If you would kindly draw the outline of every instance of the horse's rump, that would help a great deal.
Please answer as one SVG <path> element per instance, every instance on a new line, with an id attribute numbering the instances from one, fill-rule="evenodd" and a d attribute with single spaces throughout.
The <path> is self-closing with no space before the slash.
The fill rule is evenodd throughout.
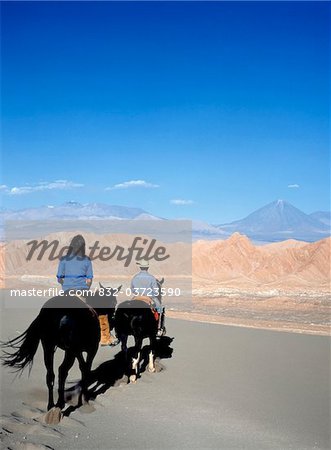
<path id="1" fill-rule="evenodd" d="M 149 305 L 145 300 L 137 299 L 133 299 L 131 300 L 127 300 L 119 304 L 116 311 L 118 311 L 122 309 L 127 310 L 133 310 L 142 309 L 147 311 L 151 311 L 150 303 Z"/>
<path id="2" fill-rule="evenodd" d="M 50 299 L 44 304 L 40 312 L 40 320 L 41 336 L 54 341 L 60 348 L 65 349 L 71 347 L 78 348 L 83 347 L 84 349 L 89 348 L 91 342 L 96 339 L 100 339 L 100 329 L 98 317 L 94 309 L 75 296 L 58 296 Z"/>
<path id="3" fill-rule="evenodd" d="M 152 299 L 148 296 L 136 296 L 130 301 L 141 301 L 148 304 L 150 307 L 152 304 Z"/>
<path id="4" fill-rule="evenodd" d="M 139 300 L 130 300 L 119 304 L 115 314 L 115 327 L 116 333 L 119 337 L 123 334 L 131 335 L 142 334 L 148 336 L 157 332 L 157 323 L 151 308 L 146 302 Z"/>
<path id="5" fill-rule="evenodd" d="M 67 294 L 64 294 L 66 295 L 53 297 L 52 298 L 46 301 L 42 308 L 43 309 L 89 309 L 90 307 L 89 305 L 79 298 L 75 296 Z"/>

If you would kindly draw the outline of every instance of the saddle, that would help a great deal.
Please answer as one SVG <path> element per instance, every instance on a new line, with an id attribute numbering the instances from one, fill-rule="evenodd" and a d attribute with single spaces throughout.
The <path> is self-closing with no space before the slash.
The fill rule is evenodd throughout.
<path id="1" fill-rule="evenodd" d="M 142 301 L 149 305 L 154 316 L 156 321 L 160 320 L 159 319 L 159 314 L 156 309 L 152 306 L 153 304 L 153 302 L 151 298 L 147 296 L 136 296 L 131 299 L 133 300 L 137 300 Z"/>
<path id="2" fill-rule="evenodd" d="M 146 303 L 150 306 L 152 305 L 152 299 L 150 297 L 146 296 L 135 296 L 131 299 L 133 300 L 137 300 L 142 301 Z"/>
<path id="3" fill-rule="evenodd" d="M 71 297 L 75 298 L 82 302 L 84 304 L 84 308 L 87 308 L 93 317 L 97 318 L 97 320 L 99 316 L 98 315 L 94 308 L 88 304 L 86 299 L 84 296 L 80 295 L 79 296 L 77 292 L 73 292 L 73 296 L 72 294 Z"/>

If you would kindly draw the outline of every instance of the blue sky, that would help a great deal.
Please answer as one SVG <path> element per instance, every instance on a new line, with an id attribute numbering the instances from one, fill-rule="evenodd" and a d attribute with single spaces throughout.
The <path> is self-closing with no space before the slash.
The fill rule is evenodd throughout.
<path id="1" fill-rule="evenodd" d="M 329 100 L 329 38 L 330 4 L 322 2 L 210 2 L 122 2 L 34 2 L 2 2 L 2 183 L 2 205 L 14 209 L 45 204 L 59 204 L 66 201 L 95 202 L 141 207 L 163 217 L 187 217 L 218 223 L 235 220 L 276 199 L 286 199 L 307 213 L 329 209 Z"/>

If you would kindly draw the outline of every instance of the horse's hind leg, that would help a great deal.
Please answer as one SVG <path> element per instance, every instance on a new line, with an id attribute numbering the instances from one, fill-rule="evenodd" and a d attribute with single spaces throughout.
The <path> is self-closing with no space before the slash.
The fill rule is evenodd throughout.
<path id="1" fill-rule="evenodd" d="M 62 363 L 59 368 L 59 372 L 58 375 L 59 379 L 58 394 L 58 400 L 56 406 L 60 408 L 62 410 L 65 405 L 64 394 L 65 382 L 68 375 L 68 373 L 70 369 L 73 365 L 74 364 L 75 356 L 72 352 L 66 351 L 64 359 Z"/>
<path id="2" fill-rule="evenodd" d="M 43 350 L 44 354 L 44 361 L 47 372 L 46 376 L 46 380 L 48 391 L 48 401 L 47 410 L 49 411 L 54 405 L 54 397 L 53 392 L 55 376 L 53 367 L 54 361 L 54 354 L 55 348 L 53 344 L 49 344 L 42 341 Z"/>
<path id="3" fill-rule="evenodd" d="M 154 337 L 150 337 L 150 349 L 149 354 L 148 371 L 152 373 L 153 373 L 156 371 L 155 366 L 155 346 L 156 344 L 155 339 Z"/>
<path id="4" fill-rule="evenodd" d="M 130 382 L 135 383 L 138 375 L 139 361 L 140 357 L 140 353 L 142 346 L 142 338 L 138 337 L 135 337 L 135 342 L 134 353 L 132 359 L 131 376 L 130 374 L 129 380 Z"/>
<path id="5" fill-rule="evenodd" d="M 127 355 L 127 346 L 128 336 L 123 334 L 122 333 L 119 337 L 121 344 L 121 349 L 124 354 L 125 354 L 125 358 Z"/>
<path id="6" fill-rule="evenodd" d="M 81 387 L 82 389 L 80 394 L 79 397 L 77 406 L 79 407 L 82 406 L 83 402 L 83 395 L 84 397 L 86 402 L 88 402 L 88 390 L 89 376 L 91 371 L 92 363 L 96 353 L 97 349 L 89 352 L 88 353 L 85 361 L 83 356 L 81 352 L 77 356 L 82 377 L 81 382 Z"/>

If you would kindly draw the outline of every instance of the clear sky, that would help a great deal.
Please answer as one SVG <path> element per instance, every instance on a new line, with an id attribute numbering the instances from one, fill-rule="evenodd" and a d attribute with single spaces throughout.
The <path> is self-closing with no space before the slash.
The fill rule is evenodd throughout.
<path id="1" fill-rule="evenodd" d="M 280 198 L 287 200 L 307 213 L 330 209 L 329 150 L 330 4 L 323 2 L 144 2 L 33 2 L 1 2 L 2 34 L 2 178 L 3 206 L 15 209 L 46 204 L 59 204 L 69 200 L 104 203 L 140 207 L 162 217 L 186 217 L 220 223 L 241 218 L 267 203 Z"/>

